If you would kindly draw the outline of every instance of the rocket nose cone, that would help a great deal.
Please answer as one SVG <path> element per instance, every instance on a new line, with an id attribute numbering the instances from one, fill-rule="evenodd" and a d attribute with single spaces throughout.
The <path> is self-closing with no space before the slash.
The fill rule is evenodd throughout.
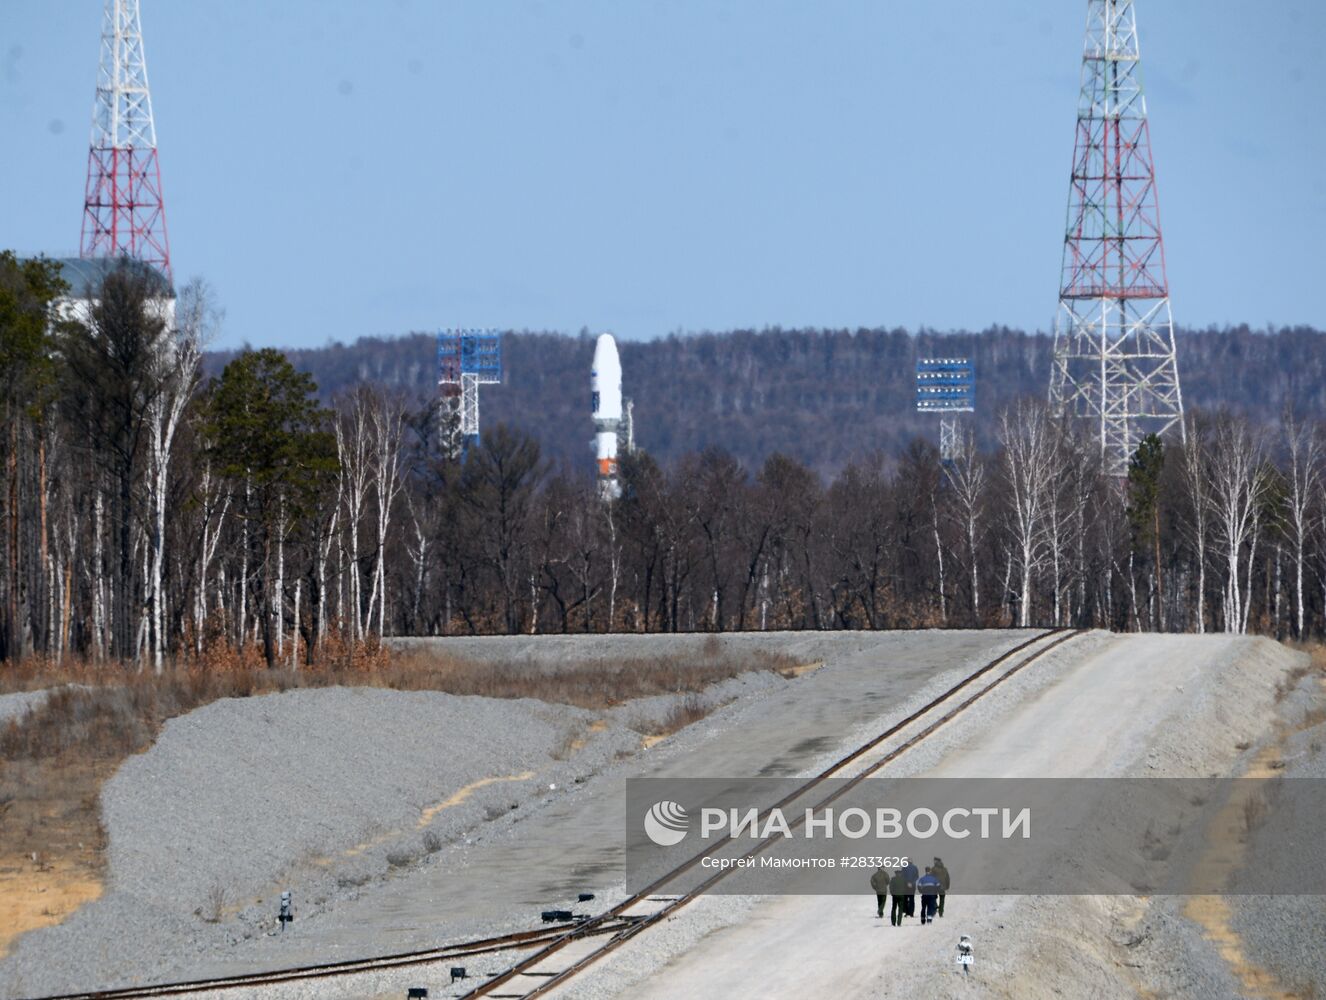
<path id="1" fill-rule="evenodd" d="M 621 368 L 615 341 L 611 334 L 602 334 L 597 339 L 590 380 L 593 393 L 593 411 L 596 421 L 619 421 L 622 415 Z"/>
<path id="2" fill-rule="evenodd" d="M 596 373 L 603 373 L 610 370 L 620 369 L 617 347 L 614 337 L 610 334 L 604 333 L 597 338 L 593 361 L 593 368 Z"/>

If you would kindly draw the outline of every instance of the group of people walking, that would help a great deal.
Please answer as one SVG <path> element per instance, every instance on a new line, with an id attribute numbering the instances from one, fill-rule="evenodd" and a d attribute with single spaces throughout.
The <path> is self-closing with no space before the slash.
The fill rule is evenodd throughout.
<path id="1" fill-rule="evenodd" d="M 920 894 L 920 924 L 927 924 L 944 915 L 945 898 L 950 886 L 950 874 L 941 859 L 936 857 L 931 866 L 927 866 L 922 874 L 916 865 L 909 861 L 907 865 L 891 871 L 884 867 L 879 867 L 871 877 L 871 885 L 877 896 L 877 917 L 883 919 L 886 904 L 891 902 L 890 921 L 893 926 L 901 926 L 904 918 L 915 916 L 916 898 Z"/>

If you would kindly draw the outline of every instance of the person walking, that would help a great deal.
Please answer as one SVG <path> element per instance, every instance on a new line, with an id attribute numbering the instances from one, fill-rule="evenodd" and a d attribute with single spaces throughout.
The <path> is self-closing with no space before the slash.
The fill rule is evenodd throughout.
<path id="1" fill-rule="evenodd" d="M 935 876 L 931 867 L 927 867 L 924 874 L 918 881 L 916 886 L 921 895 L 921 925 L 932 923 L 936 912 L 938 895 L 941 887 L 940 880 Z"/>
<path id="2" fill-rule="evenodd" d="M 917 865 L 909 860 L 902 870 L 907 883 L 906 908 L 906 916 L 915 916 L 915 893 L 919 872 Z"/>
<path id="3" fill-rule="evenodd" d="M 877 918 L 883 919 L 889 889 L 890 875 L 886 868 L 880 866 L 872 875 L 870 881 L 871 886 L 876 895 L 877 901 Z"/>
<path id="4" fill-rule="evenodd" d="M 931 868 L 932 872 L 939 880 L 941 886 L 937 906 L 937 917 L 944 917 L 945 900 L 951 883 L 950 874 L 940 858 L 935 857 Z"/>
<path id="5" fill-rule="evenodd" d="M 906 901 L 910 896 L 910 892 L 904 871 L 900 869 L 893 872 L 888 885 L 891 901 L 890 920 L 892 926 L 901 926 L 907 909 Z"/>

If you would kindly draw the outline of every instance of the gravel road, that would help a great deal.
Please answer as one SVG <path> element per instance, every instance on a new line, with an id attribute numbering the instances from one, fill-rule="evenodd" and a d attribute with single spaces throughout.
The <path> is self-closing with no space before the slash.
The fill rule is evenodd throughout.
<path id="1" fill-rule="evenodd" d="M 617 951 L 554 995 L 560 998 L 720 996 L 732 998 L 782 996 L 959 996 L 1124 998 L 1138 995 L 1231 998 L 1242 996 L 1241 985 L 1199 928 L 1181 915 L 1176 901 L 1123 897 L 959 897 L 944 920 L 927 928 L 914 921 L 896 929 L 875 918 L 873 898 L 864 892 L 860 899 L 836 897 L 703 898 L 672 920 Z M 1275 687 L 1302 656 L 1266 640 L 1208 636 L 1112 636 L 1096 633 L 1076 641 L 1016 678 L 898 762 L 890 773 L 956 777 L 1183 776 L 1235 773 L 1243 746 L 1265 735 L 1275 714 Z M 960 933 L 972 935 L 979 957 L 969 982 L 957 974 L 953 954 Z"/>

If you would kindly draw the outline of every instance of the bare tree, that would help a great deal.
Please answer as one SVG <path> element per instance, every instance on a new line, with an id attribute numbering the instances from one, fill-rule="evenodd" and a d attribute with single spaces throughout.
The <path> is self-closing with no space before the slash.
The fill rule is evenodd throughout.
<path id="1" fill-rule="evenodd" d="M 365 518 L 371 492 L 372 472 L 370 433 L 370 413 L 373 407 L 372 392 L 366 387 L 360 387 L 340 406 L 335 428 L 337 448 L 342 480 L 338 490 L 346 505 L 345 531 L 352 642 L 362 640 L 365 630 L 360 562 L 360 530 Z"/>
<path id="2" fill-rule="evenodd" d="M 1003 473 L 1008 492 L 1007 501 L 1012 553 L 1019 572 L 1019 626 L 1028 627 L 1031 621 L 1032 581 L 1046 557 L 1049 541 L 1048 523 L 1052 501 L 1051 493 L 1057 471 L 1054 427 L 1041 404 L 1023 399 L 1001 415 L 999 423 L 999 438 L 1003 448 Z"/>
<path id="3" fill-rule="evenodd" d="M 400 456 L 405 408 L 401 398 L 377 393 L 373 398 L 368 417 L 371 440 L 372 479 L 376 503 L 375 535 L 376 555 L 367 619 L 370 628 L 375 606 L 378 619 L 376 630 L 380 637 L 384 632 L 387 601 L 385 559 L 392 509 L 402 487 L 400 472 Z"/>
<path id="4" fill-rule="evenodd" d="M 1185 437 L 1181 447 L 1181 477 L 1188 507 L 1181 521 L 1193 552 L 1197 572 L 1196 597 L 1192 627 L 1199 634 L 1205 633 L 1205 603 L 1207 548 L 1210 517 L 1214 510 L 1209 490 L 1207 433 L 1204 424 L 1190 414 L 1186 419 Z"/>
<path id="5" fill-rule="evenodd" d="M 170 342 L 151 359 L 157 390 L 149 400 L 147 413 L 149 456 L 148 471 L 148 502 L 151 518 L 149 535 L 151 562 L 148 590 L 153 669 L 159 674 L 163 670 L 165 647 L 164 622 L 165 594 L 163 572 L 168 480 L 175 437 L 197 382 L 202 349 L 215 333 L 221 317 L 209 289 L 201 279 L 193 279 L 177 296 L 174 326 L 168 332 Z"/>
<path id="6" fill-rule="evenodd" d="M 1224 608 L 1225 631 L 1238 633 L 1246 630 L 1245 603 L 1251 599 L 1250 579 L 1246 595 L 1239 581 L 1243 547 L 1254 538 L 1258 528 L 1268 479 L 1264 466 L 1264 440 L 1261 434 L 1250 427 L 1245 418 L 1224 415 L 1216 426 L 1210 454 L 1206 485 L 1213 511 L 1215 532 L 1223 548 L 1226 565 Z"/>
<path id="7" fill-rule="evenodd" d="M 200 511 L 201 527 L 197 552 L 196 573 L 196 588 L 194 596 L 194 640 L 196 652 L 202 652 L 207 616 L 207 583 L 209 568 L 216 557 L 218 546 L 223 534 L 226 516 L 232 496 L 214 473 L 212 460 L 204 451 L 196 495 Z M 217 587 L 218 610 L 224 612 L 224 576 Z"/>
<path id="8" fill-rule="evenodd" d="M 964 428 L 959 437 L 957 450 L 951 461 L 944 464 L 945 477 L 950 487 L 950 515 L 960 527 L 966 546 L 967 573 L 969 578 L 971 622 L 974 626 L 980 623 L 980 588 L 978 546 L 984 530 L 983 519 L 985 512 L 987 485 L 986 465 L 976 446 L 975 437 L 970 429 Z"/>
<path id="9" fill-rule="evenodd" d="M 1287 452 L 1286 491 L 1284 510 L 1284 529 L 1290 545 L 1294 565 L 1295 637 L 1304 637 L 1305 621 L 1304 568 L 1305 554 L 1312 528 L 1311 507 L 1317 497 L 1322 481 L 1322 452 L 1321 439 L 1316 426 L 1299 421 L 1291 410 L 1287 410 L 1282 420 Z"/>

